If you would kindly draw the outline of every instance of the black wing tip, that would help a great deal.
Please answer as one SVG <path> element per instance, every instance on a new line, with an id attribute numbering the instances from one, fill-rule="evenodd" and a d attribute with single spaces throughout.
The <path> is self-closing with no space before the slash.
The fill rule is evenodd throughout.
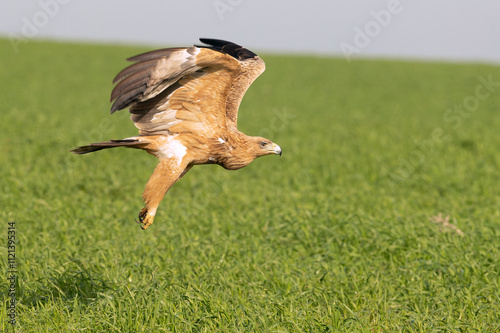
<path id="1" fill-rule="evenodd" d="M 208 45 L 194 45 L 198 47 L 207 48 L 227 54 L 239 60 L 244 60 L 254 58 L 259 56 L 257 54 L 235 43 L 228 41 L 219 39 L 203 38 L 198 38 L 201 42 Z"/>

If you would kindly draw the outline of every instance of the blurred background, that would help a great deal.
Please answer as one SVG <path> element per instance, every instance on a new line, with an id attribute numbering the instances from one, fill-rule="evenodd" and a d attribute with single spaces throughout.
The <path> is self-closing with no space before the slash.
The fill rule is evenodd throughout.
<path id="1" fill-rule="evenodd" d="M 14 51 L 20 50 L 26 42 L 32 39 L 50 39 L 151 45 L 156 46 L 181 46 L 190 45 L 197 42 L 198 37 L 210 37 L 230 40 L 259 51 L 282 53 L 298 53 L 342 56 L 349 60 L 353 57 L 379 57 L 500 63 L 500 19 L 500 2 L 496 0 L 471 1 L 463 0 L 375 0 L 369 1 L 353 0 L 336 1 L 244 0 L 169 1 L 159 0 L 124 0 L 96 1 L 57 0 L 15 1 L 10 0 L 0 2 L 0 34 L 9 38 Z"/>
<path id="2" fill-rule="evenodd" d="M 260 332 L 499 332 L 500 159 L 500 0 L 491 0 L 343 0 L 207 0 L 203 1 L 133 0 L 1 0 L 0 5 L 0 197 L 0 221 L 16 223 L 18 278 L 16 300 L 18 315 L 17 332 L 189 332 L 251 331 Z M 141 194 L 157 161 L 151 156 L 127 148 L 81 156 L 68 153 L 71 147 L 138 134 L 126 110 L 110 115 L 109 95 L 113 88 L 112 78 L 127 65 L 125 58 L 151 49 L 196 44 L 199 37 L 226 39 L 240 44 L 262 55 L 268 70 L 244 96 L 237 128 L 249 135 L 262 135 L 280 144 L 285 154 L 280 158 L 263 158 L 234 173 L 215 166 L 196 167 L 171 189 L 158 210 L 155 225 L 143 233 L 134 221 L 142 206 Z M 0 240 L 0 271 L 7 272 L 7 246 Z M 5 331 L 7 308 L 0 309 L 0 332 Z M 9 280 L 1 278 L 0 290 L 11 289 Z"/>

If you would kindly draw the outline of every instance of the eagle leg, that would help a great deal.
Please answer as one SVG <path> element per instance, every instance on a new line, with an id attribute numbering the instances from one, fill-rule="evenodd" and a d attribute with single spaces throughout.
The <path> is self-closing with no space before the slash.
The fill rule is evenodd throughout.
<path id="1" fill-rule="evenodd" d="M 181 178 L 192 166 L 182 160 L 180 161 L 174 158 L 175 159 L 165 159 L 160 161 L 150 178 L 143 194 L 143 198 L 146 205 L 141 210 L 138 216 L 139 220 L 135 222 L 142 223 L 141 227 L 144 231 L 153 223 L 157 208 L 164 196 L 171 186 Z"/>

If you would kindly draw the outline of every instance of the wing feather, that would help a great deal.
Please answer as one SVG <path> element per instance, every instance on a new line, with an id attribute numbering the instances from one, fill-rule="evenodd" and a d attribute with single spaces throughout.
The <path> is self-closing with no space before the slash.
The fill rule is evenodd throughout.
<path id="1" fill-rule="evenodd" d="M 211 46 L 162 49 L 149 52 L 126 59 L 135 62 L 121 71 L 114 79 L 115 86 L 111 94 L 112 112 L 129 107 L 131 118 L 142 135 L 166 135 L 189 132 L 199 136 L 213 137 L 230 128 L 236 129 L 237 110 L 244 94 L 250 85 L 264 69 L 264 62 L 252 52 L 233 43 L 210 39 L 199 39 Z"/>
<path id="2" fill-rule="evenodd" d="M 188 48 L 182 47 L 180 48 L 170 48 L 155 50 L 147 52 L 134 56 L 127 58 L 127 61 L 140 62 L 152 60 L 156 60 L 163 57 L 167 54 L 174 52 L 180 51 L 182 52 L 190 49 L 194 49 L 192 48 Z"/>
<path id="3" fill-rule="evenodd" d="M 143 72 L 149 70 L 155 66 L 157 62 L 157 59 L 151 59 L 153 60 L 141 61 L 143 62 L 138 62 L 125 68 L 120 72 L 119 72 L 115 78 L 114 77 L 113 83 L 116 83 L 129 76 L 135 74 L 139 72 Z"/>
<path id="4" fill-rule="evenodd" d="M 111 96 L 111 100 L 115 100 L 124 92 L 129 91 L 141 86 L 146 86 L 150 79 L 150 77 L 143 72 L 139 71 L 127 76 L 121 80 L 113 90 Z"/>
<path id="5" fill-rule="evenodd" d="M 244 95 L 250 86 L 255 80 L 259 76 L 265 71 L 265 62 L 253 52 L 236 44 L 222 40 L 216 39 L 200 38 L 200 41 L 209 45 L 211 49 L 228 54 L 237 59 L 241 65 L 240 73 L 232 84 L 227 96 L 226 105 L 226 114 L 228 125 L 231 129 L 237 130 L 237 118 L 239 107 Z"/>
<path id="6" fill-rule="evenodd" d="M 183 76 L 195 72 L 201 68 L 195 64 L 195 57 L 199 49 L 195 47 L 188 48 L 178 48 L 157 50 L 129 58 L 128 61 L 138 61 L 138 62 L 124 69 L 115 77 L 114 82 L 116 85 L 111 94 L 111 101 L 114 101 L 111 109 L 111 113 L 126 108 L 137 102 L 140 102 L 154 97 L 176 82 Z M 128 98 L 123 98 L 122 93 L 129 94 Z M 135 96 L 127 93 L 132 91 L 135 92 Z"/>

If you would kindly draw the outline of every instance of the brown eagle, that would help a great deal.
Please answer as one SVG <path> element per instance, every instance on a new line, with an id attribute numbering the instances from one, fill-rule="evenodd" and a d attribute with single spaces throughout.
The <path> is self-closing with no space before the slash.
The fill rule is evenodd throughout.
<path id="1" fill-rule="evenodd" d="M 180 48 L 171 48 L 152 51 L 126 59 L 135 63 L 122 70 L 113 81 L 116 85 L 111 94 L 111 113 L 128 107 L 131 114 L 131 119 L 139 130 L 140 135 L 120 140 L 96 143 L 74 148 L 72 153 L 83 154 L 109 148 L 122 147 L 142 149 L 158 158 L 159 162 L 146 185 L 143 195 L 145 206 L 139 213 L 139 222 L 144 230 L 152 224 L 159 204 L 170 187 L 191 169 L 193 165 L 204 164 L 217 164 L 229 170 L 234 170 L 244 167 L 260 156 L 282 153 L 280 146 L 265 138 L 248 136 L 237 130 L 237 116 L 240 103 L 246 91 L 251 84 L 265 69 L 264 61 L 251 51 L 231 42 L 215 39 L 199 38 L 206 45 Z"/>

